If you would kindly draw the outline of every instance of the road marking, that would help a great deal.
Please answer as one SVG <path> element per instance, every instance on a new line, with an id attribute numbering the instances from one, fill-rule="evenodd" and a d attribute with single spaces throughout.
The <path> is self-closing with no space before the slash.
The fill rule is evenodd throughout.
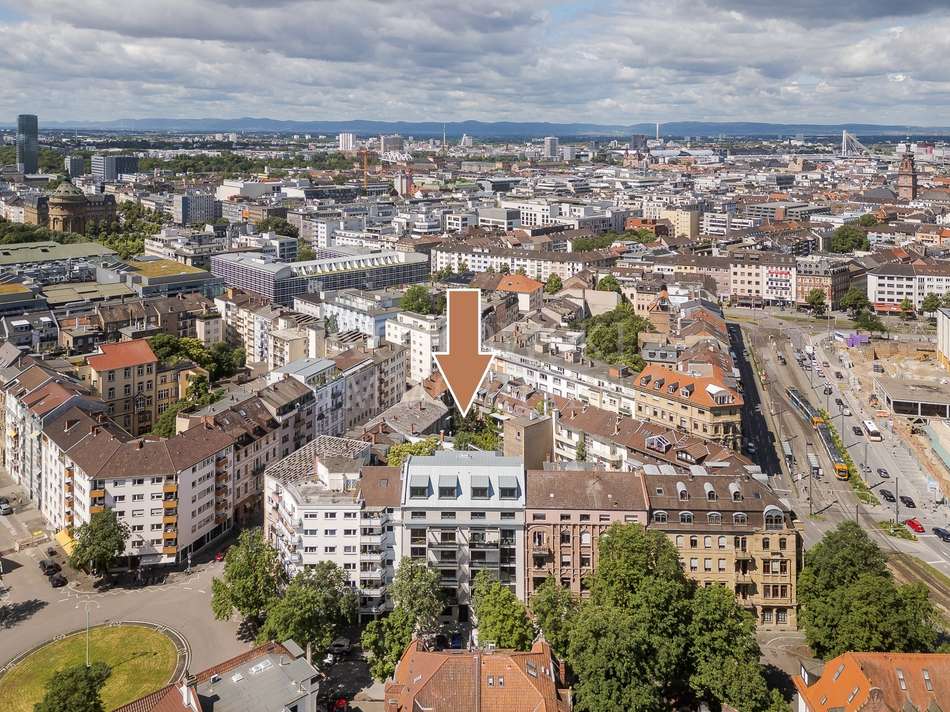
<path id="1" fill-rule="evenodd" d="M 200 589 L 199 588 L 199 593 L 204 594 L 206 594 L 206 590 Z"/>
<path id="2" fill-rule="evenodd" d="M 187 586 L 186 586 L 181 587 L 185 590 L 192 590 L 192 588 Z"/>
<path id="3" fill-rule="evenodd" d="M 946 563 L 945 559 L 939 559 L 925 562 L 931 565 L 937 564 Z"/>

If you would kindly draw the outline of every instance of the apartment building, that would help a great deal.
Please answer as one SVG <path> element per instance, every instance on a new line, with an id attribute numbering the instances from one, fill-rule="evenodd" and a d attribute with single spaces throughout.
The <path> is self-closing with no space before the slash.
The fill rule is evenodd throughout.
<path id="1" fill-rule="evenodd" d="M 79 370 L 91 387 L 105 402 L 108 415 L 129 433 L 143 436 L 153 428 L 156 418 L 156 374 L 159 362 L 146 339 L 137 339 L 130 341 L 102 344 L 98 354 L 92 354 L 86 357 L 86 367 Z"/>
<path id="2" fill-rule="evenodd" d="M 632 379 L 635 406 L 633 414 L 637 419 L 658 424 L 716 442 L 733 449 L 739 449 L 741 437 L 741 409 L 744 400 L 734 389 L 726 386 L 723 374 L 716 371 L 712 377 L 696 376 L 688 373 L 674 372 L 651 363 Z"/>
<path id="3" fill-rule="evenodd" d="M 406 379 L 412 384 L 420 383 L 431 375 L 436 369 L 436 365 L 433 354 L 447 349 L 446 334 L 446 317 L 439 315 L 422 315 L 411 312 L 399 312 L 394 319 L 386 320 L 386 342 L 406 347 Z"/>
<path id="4" fill-rule="evenodd" d="M 267 334 L 268 344 L 266 364 L 270 370 L 278 369 L 294 361 L 307 356 L 309 348 L 309 336 L 306 330 L 296 326 L 289 326 L 284 328 L 271 328 Z"/>
<path id="5" fill-rule="evenodd" d="M 827 305 L 831 309 L 838 309 L 841 300 L 850 286 L 851 272 L 845 260 L 840 260 L 814 255 L 796 257 L 796 303 L 800 305 L 807 304 L 807 297 L 815 288 L 824 293 Z"/>
<path id="6" fill-rule="evenodd" d="M 386 322 L 396 317 L 400 309 L 399 304 L 403 294 L 402 290 L 390 290 L 371 292 L 356 290 L 345 290 L 324 299 L 320 307 L 320 315 L 326 320 L 335 319 L 338 331 L 357 331 L 370 337 L 381 339 L 385 338 Z"/>
<path id="7" fill-rule="evenodd" d="M 691 239 L 695 239 L 699 236 L 700 214 L 698 210 L 682 209 L 675 208 L 661 211 L 659 219 L 669 220 L 671 224 L 673 236 L 678 237 L 687 237 Z"/>
<path id="8" fill-rule="evenodd" d="M 300 450 L 276 463 L 265 471 L 265 537 L 276 548 L 283 566 L 290 576 L 323 561 L 332 561 L 347 573 L 349 583 L 360 596 L 360 615 L 366 617 L 387 610 L 386 587 L 392 578 L 392 568 L 395 557 L 392 513 L 398 502 L 398 471 L 393 468 L 365 468 L 366 487 L 360 475 L 369 459 L 370 444 L 362 441 L 321 436 Z"/>
<path id="9" fill-rule="evenodd" d="M 448 268 L 455 272 L 470 270 L 481 272 L 490 271 L 516 273 L 520 270 L 533 279 L 545 282 L 554 274 L 565 280 L 584 270 L 607 269 L 616 263 L 618 256 L 608 251 L 580 252 L 547 252 L 536 250 L 496 248 L 471 245 L 442 244 L 433 247 L 431 254 L 432 270 L 437 271 Z"/>
<path id="10" fill-rule="evenodd" d="M 762 252 L 744 252 L 740 255 L 733 255 L 730 259 L 730 286 L 729 295 L 733 303 L 751 305 L 776 304 L 793 304 L 796 300 L 796 256 Z"/>
<path id="11" fill-rule="evenodd" d="M 867 272 L 867 297 L 877 311 L 898 311 L 900 303 L 906 298 L 914 305 L 915 310 L 921 310 L 923 301 L 927 294 L 933 293 L 941 296 L 950 291 L 950 264 L 943 263 L 935 264 L 916 263 L 912 264 L 893 263 L 880 266 Z"/>
<path id="12" fill-rule="evenodd" d="M 802 544 L 788 512 L 768 486 L 754 478 L 711 475 L 704 468 L 696 467 L 686 476 L 651 466 L 644 466 L 642 476 L 649 507 L 649 528 L 664 532 L 677 547 L 687 576 L 704 585 L 721 584 L 735 592 L 738 602 L 752 612 L 761 628 L 795 629 L 797 625 L 797 574 L 802 561 Z"/>
<path id="13" fill-rule="evenodd" d="M 522 460 L 483 452 L 440 451 L 430 457 L 410 457 L 404 465 L 401 498 L 401 519 L 396 529 L 395 552 L 397 561 L 406 556 L 426 561 L 428 565 L 438 569 L 451 618 L 462 622 L 470 620 L 471 585 L 474 577 L 480 569 L 488 571 L 524 601 L 524 532 L 525 482 Z"/>
<path id="14" fill-rule="evenodd" d="M 597 566 L 599 539 L 612 523 L 630 523 L 647 524 L 648 503 L 641 478 L 628 472 L 601 471 L 569 472 L 558 470 L 528 470 L 526 474 L 525 523 L 525 573 L 526 601 L 550 576 L 578 597 L 587 594 L 587 578 Z"/>
<path id="15" fill-rule="evenodd" d="M 48 422 L 73 406 L 81 405 L 91 410 L 104 410 L 104 405 L 90 393 L 86 387 L 68 377 L 37 365 L 27 365 L 24 369 L 8 380 L 2 389 L 4 400 L 4 468 L 9 475 L 42 510 L 51 497 L 55 500 L 56 495 L 44 485 L 42 430 Z"/>
<path id="16" fill-rule="evenodd" d="M 728 256 L 716 256 L 681 254 L 680 255 L 664 256 L 657 257 L 653 265 L 654 271 L 672 278 L 677 274 L 709 276 L 715 284 L 717 295 L 723 299 L 728 299 L 732 293 L 732 258 Z"/>
<path id="17" fill-rule="evenodd" d="M 347 430 L 367 422 L 374 416 L 399 402 L 406 389 L 406 360 L 407 348 L 393 344 L 386 344 L 376 349 L 369 349 L 365 347 L 354 347 L 331 358 L 344 379 L 344 423 Z"/>
<path id="18" fill-rule="evenodd" d="M 65 524 L 77 527 L 89 522 L 94 514 L 108 508 L 114 510 L 119 521 L 129 526 L 131 535 L 123 555 L 137 557 L 144 566 L 183 561 L 233 527 L 233 451 L 231 437 L 208 424 L 202 424 L 168 439 L 133 438 L 91 421 L 77 409 L 71 409 L 45 427 L 46 438 L 58 448 L 51 448 L 49 466 L 61 469 Z"/>

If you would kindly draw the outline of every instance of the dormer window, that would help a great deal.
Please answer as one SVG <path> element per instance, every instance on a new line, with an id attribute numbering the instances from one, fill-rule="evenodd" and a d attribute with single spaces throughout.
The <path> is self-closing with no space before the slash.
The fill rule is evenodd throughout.
<path id="1" fill-rule="evenodd" d="M 665 380 L 666 379 L 660 378 L 658 378 L 654 383 L 654 387 L 656 390 L 660 390 L 664 384 Z"/>
<path id="2" fill-rule="evenodd" d="M 694 390 L 694 386 L 691 384 L 686 384 L 681 390 L 681 395 L 687 398 L 691 396 Z"/>
<path id="3" fill-rule="evenodd" d="M 640 378 L 640 385 L 645 386 L 647 386 L 650 382 L 652 378 L 652 376 L 648 374 L 645 375 Z"/>
<path id="4" fill-rule="evenodd" d="M 685 511 L 687 512 L 681 512 L 679 516 L 680 522 L 682 524 L 693 524 L 693 516 L 692 512 Z"/>
<path id="5" fill-rule="evenodd" d="M 667 512 L 663 511 L 655 511 L 653 514 L 653 519 L 654 523 L 665 523 L 668 521 L 668 517 Z"/>
<path id="6" fill-rule="evenodd" d="M 668 388 L 668 392 L 671 394 L 675 394 L 677 390 L 678 386 L 678 382 L 673 382 L 669 384 Z"/>

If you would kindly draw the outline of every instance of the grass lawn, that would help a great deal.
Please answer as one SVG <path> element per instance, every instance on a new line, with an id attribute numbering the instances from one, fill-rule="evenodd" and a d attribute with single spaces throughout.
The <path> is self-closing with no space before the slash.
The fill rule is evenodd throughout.
<path id="1" fill-rule="evenodd" d="M 90 660 L 104 662 L 112 667 L 112 673 L 104 685 L 101 694 L 105 710 L 110 710 L 151 692 L 167 684 L 176 667 L 177 655 L 175 645 L 167 636 L 152 629 L 140 626 L 94 627 L 90 631 Z M 29 656 L 0 678 L 0 699 L 5 712 L 32 712 L 34 704 L 42 699 L 47 682 L 58 669 L 85 663 L 85 633 L 80 633 L 49 644 Z"/>

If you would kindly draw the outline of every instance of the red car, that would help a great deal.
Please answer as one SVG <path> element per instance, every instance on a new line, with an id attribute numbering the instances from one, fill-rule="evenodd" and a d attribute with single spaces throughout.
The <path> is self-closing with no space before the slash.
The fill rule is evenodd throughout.
<path id="1" fill-rule="evenodd" d="M 222 551 L 218 551 L 215 555 L 215 561 L 220 562 L 224 560 L 226 556 L 226 550 L 220 550 Z"/>
<path id="2" fill-rule="evenodd" d="M 909 528 L 916 533 L 923 533 L 925 530 L 922 524 L 915 518 L 905 520 L 904 524 Z"/>

